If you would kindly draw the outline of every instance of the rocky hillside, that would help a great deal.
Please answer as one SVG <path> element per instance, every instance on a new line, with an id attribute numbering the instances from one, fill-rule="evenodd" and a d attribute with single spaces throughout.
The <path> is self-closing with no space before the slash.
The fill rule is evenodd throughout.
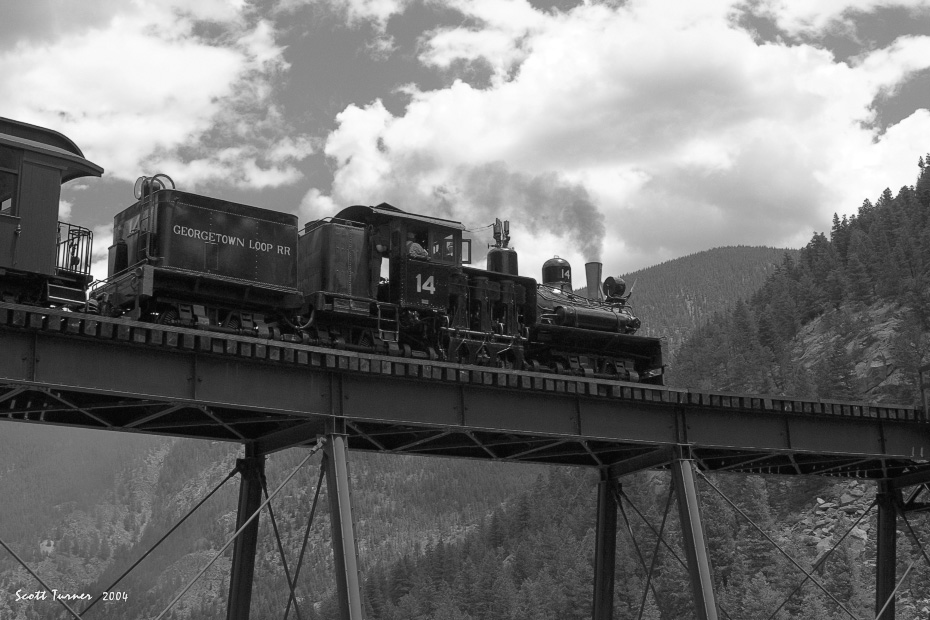
<path id="1" fill-rule="evenodd" d="M 670 377 L 675 385 L 741 392 L 757 392 L 837 399 L 919 404 L 918 368 L 930 362 L 930 200 L 930 173 L 923 160 L 917 185 L 902 188 L 896 196 L 886 189 L 874 205 L 866 200 L 857 215 L 834 219 L 830 237 L 817 233 L 796 259 L 785 259 L 754 295 L 696 330 L 676 355 Z M 860 480 L 796 480 L 747 477 L 738 483 L 744 488 L 734 494 L 743 502 L 767 497 L 768 511 L 779 511 L 784 501 L 796 508 L 769 524 L 768 533 L 817 570 L 815 575 L 855 617 L 874 617 L 875 511 L 871 507 L 876 486 Z M 718 570 L 723 603 L 744 611 L 730 617 L 768 617 L 794 586 L 781 575 L 793 571 L 768 549 L 758 548 L 766 563 L 744 574 L 741 596 Z M 923 618 L 930 612 L 929 569 L 912 532 L 922 535 L 930 524 L 925 514 L 910 514 L 898 520 L 898 575 L 910 575 L 898 594 L 898 617 Z M 809 584 L 781 612 L 780 618 L 831 618 L 849 617 L 838 605 Z M 715 569 L 729 562 L 717 556 Z M 765 493 L 752 493 L 753 484 Z M 757 515 L 766 522 L 764 509 Z"/>
<path id="2" fill-rule="evenodd" d="M 832 365 L 843 396 L 885 402 L 914 402 L 915 383 L 914 369 L 921 364 L 919 352 L 928 348 L 927 334 L 919 333 L 919 327 L 912 324 L 914 314 L 912 308 L 887 301 L 880 301 L 868 306 L 844 306 L 826 313 L 802 327 L 793 343 L 791 356 L 802 367 L 816 372 L 823 360 Z"/>

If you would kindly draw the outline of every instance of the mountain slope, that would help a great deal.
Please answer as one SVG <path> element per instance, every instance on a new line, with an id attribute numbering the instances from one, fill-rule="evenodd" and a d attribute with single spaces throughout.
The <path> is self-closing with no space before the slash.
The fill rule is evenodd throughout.
<path id="1" fill-rule="evenodd" d="M 665 262 L 652 267 L 622 275 L 628 286 L 635 286 L 631 300 L 636 315 L 644 322 L 639 334 L 667 337 L 667 355 L 673 355 L 695 327 L 711 319 L 715 313 L 724 311 L 739 299 L 748 299 L 766 280 L 786 256 L 796 257 L 798 251 L 765 247 L 733 246 L 712 249 Z"/>

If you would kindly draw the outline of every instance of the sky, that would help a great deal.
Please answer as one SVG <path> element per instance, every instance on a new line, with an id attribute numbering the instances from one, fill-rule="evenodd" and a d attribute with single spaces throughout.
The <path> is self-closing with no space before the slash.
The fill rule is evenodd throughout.
<path id="1" fill-rule="evenodd" d="M 350 205 L 389 203 L 403 210 L 458 220 L 471 230 L 476 251 L 486 246 L 494 218 L 509 219 L 522 274 L 538 278 L 542 262 L 558 254 L 579 269 L 588 260 L 603 260 L 605 274 L 623 273 L 727 244 L 802 247 L 815 232 L 829 231 L 833 214 L 854 214 L 865 200 L 916 182 L 918 157 L 930 149 L 930 1 L 830 0 L 627 0 L 197 0 L 11 0 L 0 4 L 0 115 L 55 129 L 75 141 L 88 159 L 106 169 L 102 179 L 82 179 L 64 186 L 61 218 L 95 229 L 97 258 L 105 257 L 113 216 L 132 203 L 132 184 L 139 175 L 169 174 L 180 189 L 296 214 L 302 222 L 329 216 Z M 100 260 L 94 274 L 105 277 L 105 261 Z"/>

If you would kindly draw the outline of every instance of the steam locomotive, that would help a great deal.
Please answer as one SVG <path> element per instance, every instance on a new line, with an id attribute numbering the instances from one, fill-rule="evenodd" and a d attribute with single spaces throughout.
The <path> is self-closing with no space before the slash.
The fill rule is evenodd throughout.
<path id="1" fill-rule="evenodd" d="M 590 262 L 586 295 L 572 292 L 571 265 L 557 257 L 544 263 L 541 284 L 518 273 L 518 255 L 509 244 L 509 224 L 496 221 L 485 270 L 471 266 L 471 239 L 464 239 L 461 222 L 405 212 L 389 204 L 349 206 L 332 217 L 298 226 L 297 216 L 178 190 L 166 174 L 138 179 L 133 204 L 115 215 L 107 278 L 90 286 L 91 232 L 57 220 L 61 184 L 76 178 L 102 175 L 102 169 L 86 160 L 75 144 L 55 131 L 0 118 L 0 295 L 3 301 L 68 307 L 75 310 L 176 326 L 250 335 L 334 348 L 461 363 L 663 384 L 664 377 L 660 339 L 634 335 L 639 326 L 621 278 L 607 278 L 599 288 L 600 265 Z"/>

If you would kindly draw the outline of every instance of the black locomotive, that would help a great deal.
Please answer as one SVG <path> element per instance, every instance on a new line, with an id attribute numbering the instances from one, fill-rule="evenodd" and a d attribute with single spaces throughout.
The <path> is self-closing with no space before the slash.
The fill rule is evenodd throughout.
<path id="1" fill-rule="evenodd" d="M 633 315 L 620 279 L 608 278 L 599 290 L 599 264 L 591 264 L 586 295 L 572 293 L 570 265 L 560 258 L 546 261 L 542 284 L 518 274 L 516 252 L 509 246 L 508 223 L 496 222 L 486 270 L 470 266 L 471 245 L 460 222 L 404 212 L 388 204 L 348 207 L 332 217 L 298 226 L 296 216 L 177 190 L 167 175 L 140 178 L 135 187 L 136 202 L 115 216 L 107 279 L 89 288 L 90 232 L 56 222 L 60 184 L 77 177 L 102 174 L 67 138 L 49 130 L 4 120 L 0 125 L 0 165 L 0 194 L 6 202 L 0 217 L 0 290 L 5 301 L 69 306 L 73 309 L 170 325 L 230 332 L 328 347 L 470 364 L 663 384 L 661 341 L 634 335 L 640 323 Z"/>

